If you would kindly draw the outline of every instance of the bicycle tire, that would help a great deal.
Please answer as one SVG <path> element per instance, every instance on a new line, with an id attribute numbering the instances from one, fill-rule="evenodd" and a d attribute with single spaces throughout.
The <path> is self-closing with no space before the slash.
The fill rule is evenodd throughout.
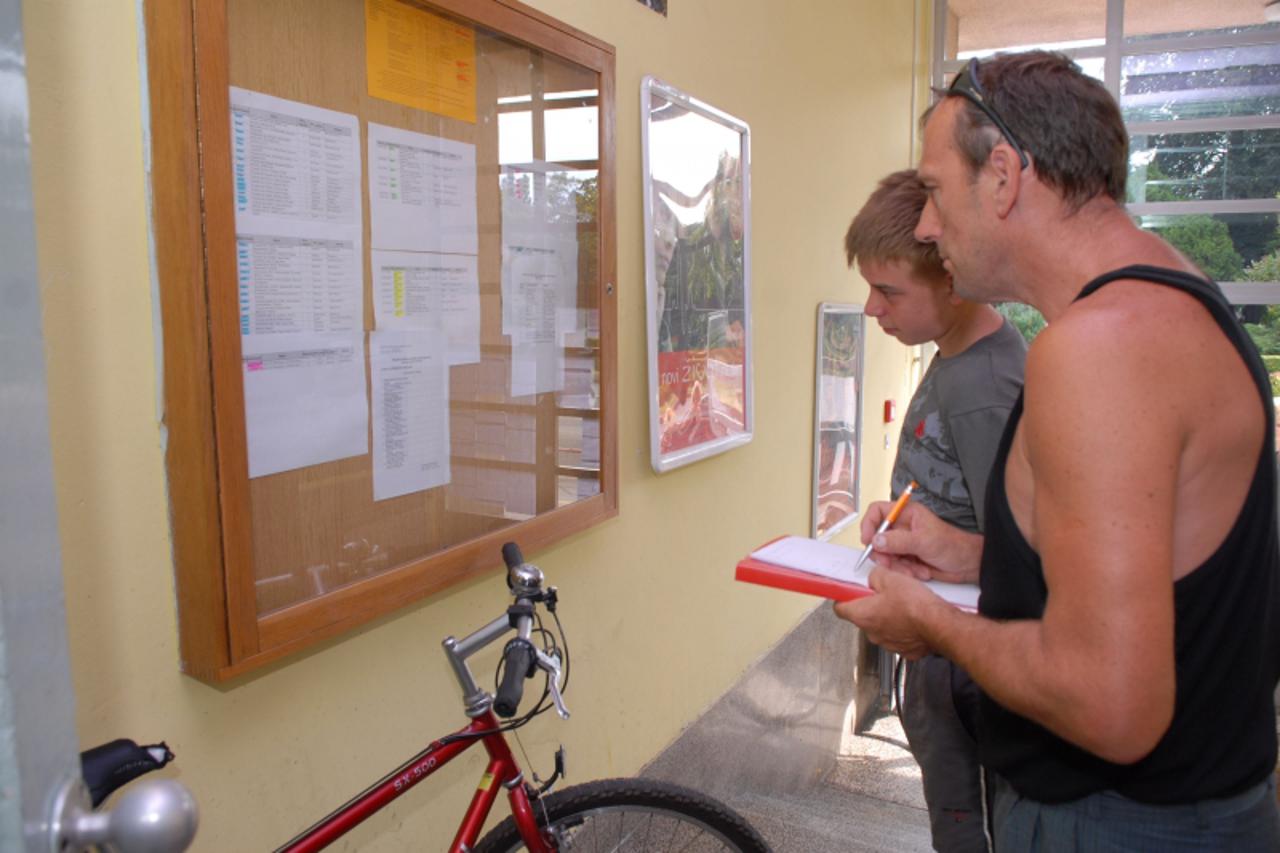
<path id="1" fill-rule="evenodd" d="M 655 853 L 721 851 L 732 853 L 772 853 L 768 844 L 742 816 L 718 800 L 701 793 L 669 783 L 640 778 L 604 779 L 577 785 L 552 794 L 533 804 L 541 827 L 549 823 L 560 842 L 560 851 L 603 849 L 633 853 Z M 475 853 L 515 853 L 526 849 L 512 817 L 507 818 L 480 840 Z M 598 847 L 602 838 L 609 842 L 605 847 Z"/>

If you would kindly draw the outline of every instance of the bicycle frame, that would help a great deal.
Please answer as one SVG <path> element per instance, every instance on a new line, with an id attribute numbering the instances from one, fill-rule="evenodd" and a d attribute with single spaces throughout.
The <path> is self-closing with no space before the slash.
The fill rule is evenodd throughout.
<path id="1" fill-rule="evenodd" d="M 462 702 L 471 721 L 466 727 L 438 740 L 329 815 L 279 849 L 275 853 L 307 853 L 325 848 L 480 741 L 490 758 L 448 852 L 463 853 L 474 848 L 498 794 L 498 784 L 506 788 L 516 826 L 530 853 L 554 853 L 556 846 L 541 835 L 521 770 L 493 711 L 494 698 L 478 686 L 466 660 L 512 629 L 528 646 L 532 621 L 532 606 L 541 601 L 556 602 L 556 588 L 549 589 L 549 597 L 540 592 L 544 574 L 537 567 L 526 564 L 514 542 L 503 547 L 503 560 L 507 560 L 508 586 L 516 597 L 516 606 L 463 639 L 445 638 L 441 646 L 462 691 Z M 549 681 L 549 690 L 562 717 L 568 717 L 554 680 Z M 559 661 L 549 661 L 551 680 L 559 674 Z"/>
<path id="2" fill-rule="evenodd" d="M 507 789 L 511 811 L 529 853 L 554 853 L 554 849 L 541 834 L 524 784 L 523 773 L 513 756 L 492 710 L 492 696 L 478 687 L 466 662 L 468 657 L 514 628 L 520 637 L 528 640 L 530 620 L 527 615 L 514 621 L 504 614 L 460 641 L 448 636 L 442 645 L 462 692 L 466 712 L 473 722 L 454 734 L 464 738 L 451 741 L 452 736 L 435 741 L 399 768 L 283 846 L 275 853 L 308 853 L 322 849 L 409 790 L 477 742 L 483 742 L 489 757 L 489 762 L 449 849 L 450 853 L 464 853 L 474 846 L 496 799 L 499 785 Z"/>
<path id="3" fill-rule="evenodd" d="M 533 809 L 523 784 L 523 773 L 516 762 L 492 712 L 487 711 L 455 734 L 467 736 L 462 740 L 445 743 L 438 739 L 408 762 L 280 848 L 276 853 L 308 853 L 322 849 L 389 804 L 478 742 L 483 742 L 490 760 L 449 849 L 450 853 L 462 853 L 474 847 L 497 796 L 499 786 L 507 788 L 511 810 L 526 845 L 531 853 L 553 853 L 538 829 Z"/>

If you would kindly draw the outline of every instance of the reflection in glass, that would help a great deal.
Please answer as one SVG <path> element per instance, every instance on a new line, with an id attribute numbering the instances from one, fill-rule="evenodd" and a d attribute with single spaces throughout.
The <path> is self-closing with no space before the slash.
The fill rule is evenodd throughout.
<path id="1" fill-rule="evenodd" d="M 1275 198 L 1280 191 L 1280 129 L 1264 129 L 1171 134 L 1133 134 L 1130 143 L 1129 202 L 1195 201 Z"/>
<path id="2" fill-rule="evenodd" d="M 532 115 L 529 111 L 498 113 L 499 147 L 499 163 L 505 165 L 531 162 L 533 158 Z"/>
<path id="3" fill-rule="evenodd" d="M 598 109 L 592 105 L 548 110 L 544 119 L 546 131 L 546 159 L 555 162 L 578 161 L 594 161 L 598 155 Z"/>
<path id="4" fill-rule="evenodd" d="M 744 130 L 654 91 L 647 119 L 647 154 L 652 252 L 647 261 L 652 296 L 651 347 L 656 353 L 656 412 L 657 455 L 673 454 L 747 433 L 746 317 L 747 305 L 746 256 L 746 191 L 744 183 Z"/>
<path id="5" fill-rule="evenodd" d="M 1122 67 L 1121 106 L 1127 122 L 1275 114 L 1280 110 L 1280 44 L 1248 46 L 1125 56 Z"/>
<path id="6" fill-rule="evenodd" d="M 825 305 L 819 307 L 818 324 L 818 352 L 815 427 L 813 500 L 813 536 L 826 539 L 857 516 L 860 461 L 859 449 L 861 407 L 863 318 L 860 307 Z"/>

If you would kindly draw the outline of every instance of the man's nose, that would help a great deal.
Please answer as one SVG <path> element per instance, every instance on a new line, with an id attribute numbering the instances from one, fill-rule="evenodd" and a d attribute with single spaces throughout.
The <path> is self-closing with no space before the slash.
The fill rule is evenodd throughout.
<path id="1" fill-rule="evenodd" d="M 864 308 L 864 313 L 868 316 L 876 318 L 884 315 L 886 306 L 885 301 L 878 291 L 872 288 L 867 298 Z"/>
<path id="2" fill-rule="evenodd" d="M 940 224 L 935 204 L 931 198 L 926 201 L 914 231 L 915 240 L 928 243 L 936 242 L 940 231 Z"/>

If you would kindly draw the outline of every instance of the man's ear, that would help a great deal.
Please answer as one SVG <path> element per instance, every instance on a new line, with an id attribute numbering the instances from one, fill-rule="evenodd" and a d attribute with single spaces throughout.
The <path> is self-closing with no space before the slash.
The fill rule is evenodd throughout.
<path id="1" fill-rule="evenodd" d="M 994 197 L 997 215 L 1001 218 L 1007 217 L 1017 199 L 1024 174 L 1017 152 L 1006 142 L 1002 140 L 993 149 L 989 158 L 989 164 L 994 174 L 995 180 Z"/>

